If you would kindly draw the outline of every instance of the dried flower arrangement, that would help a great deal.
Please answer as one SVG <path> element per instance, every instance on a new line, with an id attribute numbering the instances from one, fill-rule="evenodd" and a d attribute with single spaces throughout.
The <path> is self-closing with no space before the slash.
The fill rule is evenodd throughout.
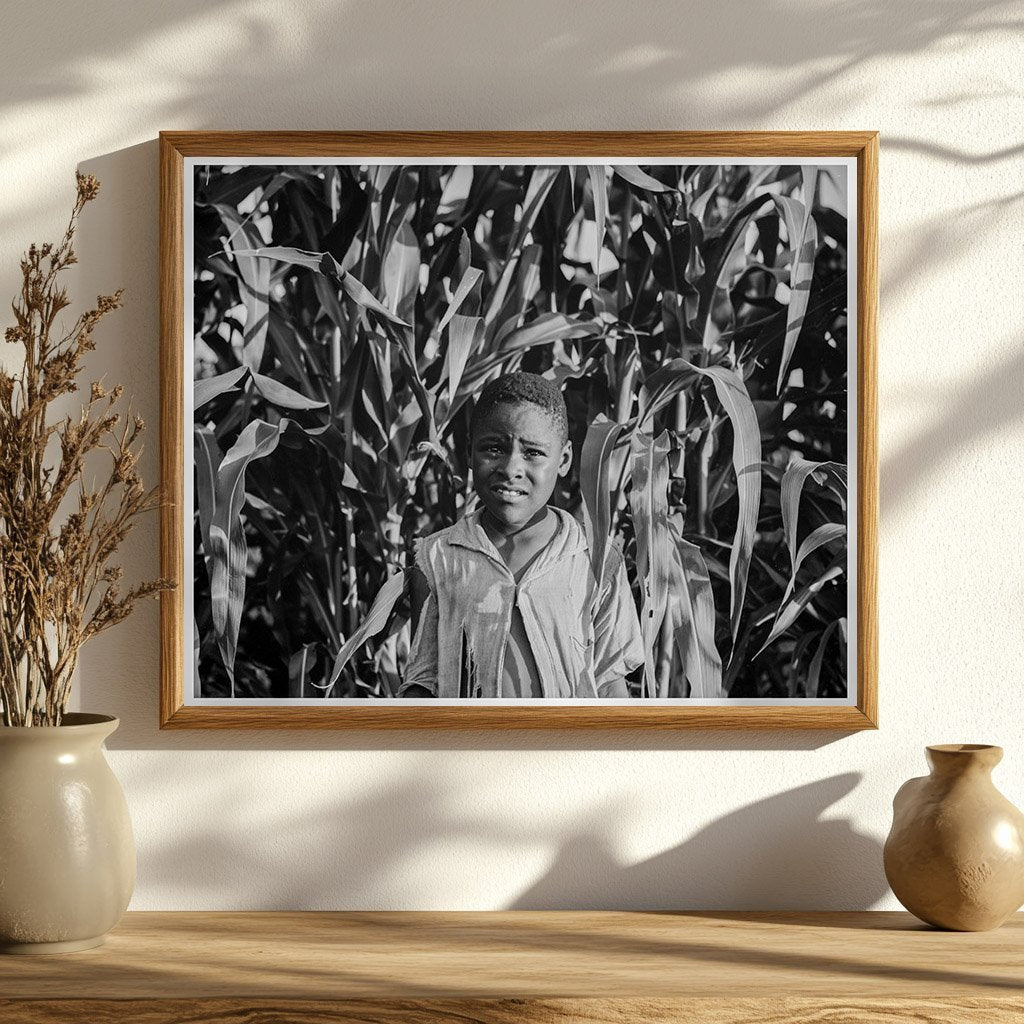
<path id="1" fill-rule="evenodd" d="M 101 318 L 121 306 L 122 290 L 97 298 L 96 307 L 81 314 L 66 332 L 56 320 L 71 301 L 58 276 L 77 261 L 73 245 L 79 214 L 100 192 L 96 177 L 77 173 L 77 197 L 66 232 L 59 244 L 32 245 L 21 262 L 22 290 L 12 303 L 15 325 L 5 329 L 6 342 L 24 347 L 24 362 L 18 376 L 0 370 L 0 679 L 3 726 L 59 725 L 68 703 L 79 651 L 86 641 L 130 615 L 136 602 L 173 585 L 160 578 L 121 591 L 122 568 L 109 562 L 141 514 L 159 505 L 158 489 L 146 491 L 136 468 L 142 448 L 135 444 L 145 425 L 129 408 L 124 418 L 113 409 L 125 390 L 119 385 L 109 390 L 95 380 L 79 416 L 47 422 L 52 402 L 77 391 L 83 356 L 95 348 L 93 333 Z M 93 452 L 108 453 L 113 463 L 103 486 L 85 482 L 85 461 Z"/>

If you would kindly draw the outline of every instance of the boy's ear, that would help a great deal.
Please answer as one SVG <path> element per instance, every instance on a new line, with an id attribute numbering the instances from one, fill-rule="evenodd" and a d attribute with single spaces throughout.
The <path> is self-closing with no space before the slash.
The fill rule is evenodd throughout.
<path id="1" fill-rule="evenodd" d="M 564 444 L 560 459 L 558 471 L 558 475 L 562 477 L 566 476 L 570 469 L 572 464 L 572 443 L 568 439 Z"/>

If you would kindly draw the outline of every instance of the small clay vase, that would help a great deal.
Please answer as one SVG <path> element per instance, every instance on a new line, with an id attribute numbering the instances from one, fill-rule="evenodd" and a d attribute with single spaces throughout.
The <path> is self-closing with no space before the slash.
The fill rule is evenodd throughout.
<path id="1" fill-rule="evenodd" d="M 996 928 L 1024 904 L 1024 815 L 993 786 L 990 773 L 1003 757 L 1003 750 L 995 745 L 953 744 L 926 747 L 931 775 L 908 780 L 893 798 L 893 825 L 884 848 L 884 868 L 889 883 L 898 900 L 914 915 L 935 927 L 961 931 L 981 931 Z"/>
<path id="2" fill-rule="evenodd" d="M 0 953 L 61 953 L 87 949 L 101 944 L 125 911 L 134 889 L 136 863 L 132 829 L 124 794 L 103 753 L 103 742 L 119 725 L 115 717 L 74 713 L 64 715 L 61 726 L 0 727 Z"/>

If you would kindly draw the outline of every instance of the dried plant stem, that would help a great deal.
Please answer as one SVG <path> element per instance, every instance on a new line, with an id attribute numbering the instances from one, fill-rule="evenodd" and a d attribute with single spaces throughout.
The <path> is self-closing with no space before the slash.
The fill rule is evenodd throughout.
<path id="1" fill-rule="evenodd" d="M 120 385 L 109 392 L 95 380 L 80 415 L 49 423 L 50 405 L 62 396 L 76 392 L 84 355 L 95 348 L 92 333 L 101 319 L 121 305 L 121 292 L 98 297 L 96 306 L 79 315 L 69 331 L 61 333 L 57 317 L 71 302 L 58 282 L 59 274 L 77 261 L 73 247 L 78 218 L 86 204 L 98 195 L 99 183 L 91 176 L 78 174 L 76 203 L 61 242 L 31 247 L 21 262 L 22 286 L 12 305 L 15 323 L 5 331 L 6 342 L 24 347 L 23 367 L 17 377 L 0 370 L 0 695 L 4 725 L 58 725 L 67 707 L 79 651 L 90 638 L 127 617 L 137 600 L 170 587 L 168 580 L 152 580 L 120 593 L 121 568 L 109 562 L 140 515 L 158 506 L 157 491 L 146 491 L 136 469 L 142 447 L 135 444 L 145 425 L 129 408 L 123 420 L 113 408 L 124 392 Z M 100 489 L 83 484 L 84 462 L 93 453 L 107 453 L 112 461 L 108 477 Z M 59 442 L 60 456 L 55 460 L 49 449 L 52 441 Z M 77 483 L 78 495 L 68 512 L 68 498 Z"/>

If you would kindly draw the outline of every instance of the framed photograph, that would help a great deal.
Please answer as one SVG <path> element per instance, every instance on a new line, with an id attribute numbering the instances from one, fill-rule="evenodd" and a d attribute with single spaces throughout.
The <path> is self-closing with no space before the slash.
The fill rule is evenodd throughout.
<path id="1" fill-rule="evenodd" d="M 162 597 L 162 727 L 355 728 L 874 728 L 876 723 L 876 596 L 877 463 L 875 437 L 877 133 L 166 133 L 161 134 L 163 572 L 179 586 Z"/>

